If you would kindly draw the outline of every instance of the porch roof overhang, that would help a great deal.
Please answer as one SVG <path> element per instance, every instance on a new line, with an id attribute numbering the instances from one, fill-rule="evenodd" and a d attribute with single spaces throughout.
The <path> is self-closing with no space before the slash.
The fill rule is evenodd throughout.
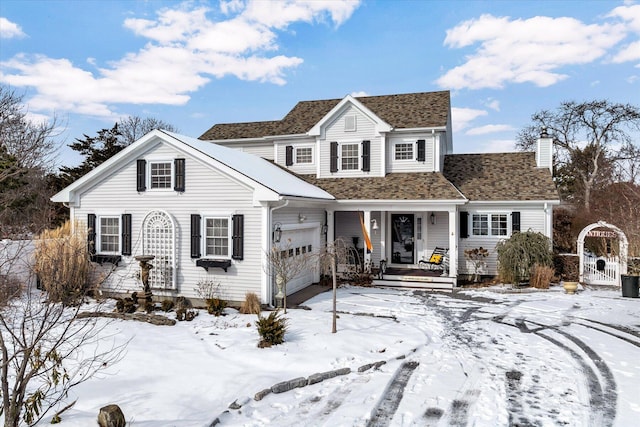
<path id="1" fill-rule="evenodd" d="M 466 199 L 461 200 L 337 200 L 333 203 L 334 210 L 350 210 L 393 211 L 439 211 L 437 210 L 446 211 L 454 209 L 458 206 L 468 203 Z"/>
<path id="2" fill-rule="evenodd" d="M 384 176 L 351 177 L 335 178 L 317 178 L 313 175 L 299 175 L 299 177 L 331 194 L 342 203 L 352 202 L 359 203 L 368 200 L 384 203 L 392 202 L 401 202 L 436 203 L 440 201 L 465 203 L 467 199 L 453 184 L 446 179 L 442 173 L 433 172 L 391 173 Z"/>

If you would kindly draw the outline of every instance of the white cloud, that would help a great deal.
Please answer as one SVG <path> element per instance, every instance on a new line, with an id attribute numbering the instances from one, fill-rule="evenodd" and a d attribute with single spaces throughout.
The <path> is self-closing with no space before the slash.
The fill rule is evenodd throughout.
<path id="1" fill-rule="evenodd" d="M 470 144 L 471 147 L 469 153 L 510 153 L 516 151 L 516 141 L 511 139 L 495 139 L 493 140 L 485 141 L 478 143 Z"/>
<path id="2" fill-rule="evenodd" d="M 488 98 L 484 104 L 486 107 L 498 112 L 500 111 L 500 103 L 498 100 L 490 98 Z"/>
<path id="3" fill-rule="evenodd" d="M 487 134 L 494 133 L 509 131 L 513 131 L 515 129 L 510 125 L 500 124 L 498 125 L 486 125 L 478 127 L 472 128 L 465 132 L 466 135 L 483 135 Z"/>
<path id="4" fill-rule="evenodd" d="M 365 97 L 370 95 L 365 91 L 354 91 L 356 92 L 352 92 L 351 95 L 353 97 Z"/>
<path id="5" fill-rule="evenodd" d="M 567 74 L 560 71 L 564 66 L 589 63 L 604 57 L 627 36 L 635 21 L 594 24 L 586 24 L 576 19 L 567 17 L 554 18 L 542 16 L 538 16 L 527 19 L 514 19 L 486 14 L 478 18 L 465 21 L 448 30 L 444 43 L 448 47 L 457 49 L 474 47 L 474 52 L 467 56 L 465 63 L 448 71 L 436 81 L 440 86 L 452 89 L 460 89 L 501 88 L 510 83 L 532 83 L 540 87 L 546 87 L 568 78 Z"/>
<path id="6" fill-rule="evenodd" d="M 0 16 L 0 39 L 20 38 L 26 36 L 19 25 L 10 21 L 6 18 Z"/>
<path id="7" fill-rule="evenodd" d="M 639 76 L 635 75 L 630 75 L 626 80 L 629 84 L 633 84 L 635 82 L 639 79 Z"/>
<path id="8" fill-rule="evenodd" d="M 461 108 L 451 107 L 452 119 L 452 128 L 453 132 L 462 130 L 468 127 L 470 122 L 481 116 L 485 116 L 488 114 L 485 110 L 481 110 L 468 108 Z"/>
<path id="9" fill-rule="evenodd" d="M 113 105 L 119 103 L 185 105 L 192 94 L 213 78 L 232 76 L 242 80 L 265 82 L 281 85 L 286 84 L 286 73 L 303 62 L 302 58 L 275 54 L 279 49 L 277 32 L 286 30 L 289 25 L 298 22 L 312 23 L 330 21 L 336 26 L 348 19 L 360 3 L 356 1 L 268 2 L 258 1 L 227 1 L 220 4 L 221 11 L 227 18 L 215 21 L 208 16 L 210 9 L 187 1 L 175 7 L 159 9 L 153 19 L 127 18 L 123 24 L 124 28 L 149 41 L 139 51 L 124 53 L 122 58 L 101 67 L 93 57 L 86 60 L 92 71 L 81 68 L 65 58 L 54 59 L 41 55 L 18 55 L 1 63 L 3 70 L 0 80 L 17 87 L 34 87 L 37 93 L 29 102 L 30 108 L 39 111 L 63 110 L 95 116 L 114 117 Z"/>

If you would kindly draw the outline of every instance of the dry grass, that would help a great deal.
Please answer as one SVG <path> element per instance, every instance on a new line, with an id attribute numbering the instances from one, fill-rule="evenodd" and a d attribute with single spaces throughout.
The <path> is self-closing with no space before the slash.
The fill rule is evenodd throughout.
<path id="1" fill-rule="evenodd" d="M 555 274 L 555 270 L 551 267 L 537 264 L 533 267 L 530 279 L 530 285 L 535 288 L 542 289 L 548 289 L 551 282 Z"/>
<path id="2" fill-rule="evenodd" d="M 50 300 L 67 304 L 77 303 L 88 291 L 91 268 L 87 248 L 87 237 L 82 226 L 77 223 L 72 233 L 71 223 L 68 221 L 56 229 L 44 231 L 36 241 L 35 260 L 35 271 L 39 278 L 42 288 L 48 292 Z"/>
<path id="3" fill-rule="evenodd" d="M 243 314 L 253 314 L 260 315 L 261 311 L 261 307 L 260 302 L 258 297 L 255 293 L 251 292 L 247 292 L 245 295 L 245 299 L 242 303 L 239 310 Z"/>

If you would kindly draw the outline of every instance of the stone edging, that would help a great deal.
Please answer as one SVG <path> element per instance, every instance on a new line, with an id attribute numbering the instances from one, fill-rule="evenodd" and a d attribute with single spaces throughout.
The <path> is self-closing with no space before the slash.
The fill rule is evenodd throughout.
<path id="1" fill-rule="evenodd" d="M 351 373 L 351 368 L 346 367 L 339 369 L 313 374 L 306 378 L 300 377 L 285 381 L 275 384 L 269 388 L 263 389 L 255 394 L 253 400 L 258 402 L 271 393 L 277 394 L 286 392 L 296 388 L 299 388 L 318 383 L 338 376 L 347 375 Z M 379 361 L 360 366 L 357 370 L 358 374 L 364 372 L 372 368 L 377 369 L 388 362 L 384 361 Z M 229 409 L 238 410 L 252 399 L 246 398 L 244 399 L 237 399 L 229 405 Z M 230 410 L 226 410 L 212 422 L 208 427 L 213 427 L 217 425 L 221 422 L 220 417 Z"/>

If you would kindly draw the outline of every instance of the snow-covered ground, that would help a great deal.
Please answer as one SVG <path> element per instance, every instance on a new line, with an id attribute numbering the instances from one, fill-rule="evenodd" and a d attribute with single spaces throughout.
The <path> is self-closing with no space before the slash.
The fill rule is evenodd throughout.
<path id="1" fill-rule="evenodd" d="M 155 326 L 139 322 L 118 320 L 109 324 L 104 334 L 115 333 L 116 342 L 130 341 L 122 361 L 72 390 L 68 402 L 78 399 L 74 407 L 62 414 L 62 427 L 94 425 L 100 407 L 113 403 L 120 405 L 131 426 L 210 426 L 216 419 L 221 426 L 511 426 L 633 426 L 640 420 L 640 299 L 621 297 L 619 290 L 586 290 L 576 295 L 566 295 L 559 286 L 547 292 L 523 293 L 501 293 L 491 290 L 460 291 L 448 294 L 394 289 L 345 287 L 338 290 L 338 333 L 331 334 L 331 292 L 321 294 L 304 304 L 311 310 L 288 310 L 289 327 L 284 344 L 263 350 L 257 347 L 256 317 L 227 309 L 227 316 L 217 318 L 202 312 L 191 322 L 179 322 L 174 326 Z M 283 393 L 271 393 L 256 401 L 255 394 L 283 381 L 348 367 L 352 372 Z"/>

